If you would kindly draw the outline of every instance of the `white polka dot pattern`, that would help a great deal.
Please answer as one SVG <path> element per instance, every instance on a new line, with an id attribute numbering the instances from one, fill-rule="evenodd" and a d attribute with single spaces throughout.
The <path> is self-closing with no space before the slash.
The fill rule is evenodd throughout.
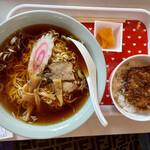
<path id="1" fill-rule="evenodd" d="M 113 103 L 110 96 L 109 89 L 109 82 L 110 76 L 115 67 L 122 61 L 128 57 L 133 55 L 140 54 L 148 54 L 148 42 L 147 31 L 145 25 L 141 22 L 137 20 L 127 20 L 123 25 L 123 35 L 122 48 L 122 52 L 110 52 L 106 51 L 102 53 L 105 55 L 107 73 L 106 88 L 103 98 L 100 104 L 103 105 L 113 105 Z M 93 35 L 94 33 L 94 24 L 88 23 L 83 23 L 89 30 Z"/>

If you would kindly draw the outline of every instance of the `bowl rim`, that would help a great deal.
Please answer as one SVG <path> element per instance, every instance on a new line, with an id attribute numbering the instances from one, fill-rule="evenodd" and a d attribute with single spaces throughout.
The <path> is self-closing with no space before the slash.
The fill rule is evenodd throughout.
<path id="1" fill-rule="evenodd" d="M 132 59 L 140 57 L 149 57 L 150 59 L 150 56 L 145 54 L 136 54 L 138 55 L 134 55 L 129 57 L 125 59 L 116 66 L 116 67 L 112 72 L 110 78 L 110 82 L 109 89 L 111 98 L 115 106 L 120 113 L 126 117 L 132 120 L 137 121 L 142 121 L 140 122 L 149 121 L 150 119 L 150 118 L 148 119 L 149 118 L 141 119 L 137 119 L 133 117 L 132 117 L 129 115 L 127 114 L 132 114 L 124 110 L 120 107 L 116 101 L 113 96 L 112 89 L 112 83 L 114 76 L 116 72 L 123 64 Z"/>
<path id="2" fill-rule="evenodd" d="M 64 122 L 67 122 L 64 130 L 61 130 L 61 128 L 58 126 L 57 125 L 61 123 L 59 123 L 54 125 L 50 125 L 50 126 L 54 128 L 50 129 L 49 130 L 49 125 L 45 125 L 44 124 L 45 130 L 42 131 L 45 133 L 41 133 L 40 136 L 34 132 L 34 134 L 30 133 L 25 133 L 25 131 L 20 131 L 19 126 L 17 124 L 18 130 L 14 127 L 7 124 L 5 124 L 8 122 L 7 118 L 3 118 L 5 122 L 5 123 L 2 123 L 2 121 L 0 121 L 0 125 L 1 125 L 8 130 L 18 135 L 19 135 L 31 138 L 41 139 L 52 138 L 60 136 L 68 133 L 74 130 L 80 126 L 88 120 L 94 112 L 93 106 L 92 109 L 90 109 L 88 108 L 91 108 L 91 100 L 90 100 L 88 106 L 87 110 L 83 110 L 87 112 L 86 116 L 85 113 L 83 118 L 82 116 L 82 119 L 78 117 L 74 118 L 75 119 L 74 122 L 74 124 L 72 124 L 72 128 L 68 128 L 69 121 L 70 121 L 68 117 L 68 119 L 63 122 L 65 124 Z M 14 16 L 0 24 L 0 26 L 2 26 L 8 23 L 12 20 L 18 18 L 22 16 L 27 15 L 34 13 L 50 13 L 59 15 L 69 19 L 70 20 L 71 20 L 80 26 L 85 29 L 91 37 L 92 35 L 94 40 L 94 37 L 86 27 L 84 26 L 79 22 L 73 18 L 65 14 L 59 12 L 46 10 L 32 10 L 34 11 L 29 11 L 18 14 Z M 103 61 L 104 67 L 104 71 L 106 71 L 102 74 L 104 74 L 105 81 L 102 89 L 101 90 L 102 95 L 100 100 L 102 99 L 104 92 L 106 84 L 106 80 L 107 74 L 106 69 L 106 65 L 104 57 L 102 52 L 101 50 L 102 55 L 103 56 L 101 56 L 104 62 Z M 26 126 L 24 122 L 22 122 L 25 126 L 25 128 L 32 128 L 33 125 L 27 124 L 26 123 Z M 12 120 L 12 121 L 16 121 L 19 125 L 20 121 L 19 120 L 14 118 L 9 114 Z M 36 124 L 36 128 L 40 129 L 44 126 L 40 127 L 37 125 Z M 85 104 L 84 104 L 76 114 L 78 114 Z M 61 132 L 61 133 L 57 131 L 56 129 L 60 130 L 62 131 Z M 74 115 L 70 117 L 71 119 L 72 118 L 76 115 Z M 51 135 L 48 133 L 52 132 L 53 134 Z M 97 42 L 96 40 L 95 38 L 95 42 Z M 89 100 L 90 98 L 90 96 L 89 95 Z M 98 42 L 97 45 L 99 45 Z M 100 46 L 99 49 L 101 49 Z M 1 105 L 0 107 L 2 108 Z M 57 126 L 57 128 L 55 127 Z"/>

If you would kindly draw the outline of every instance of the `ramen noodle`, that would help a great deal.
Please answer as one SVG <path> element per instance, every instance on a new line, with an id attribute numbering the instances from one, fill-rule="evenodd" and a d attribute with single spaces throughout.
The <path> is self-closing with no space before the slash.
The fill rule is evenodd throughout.
<path id="1" fill-rule="evenodd" d="M 66 37 L 71 37 L 77 39 L 71 33 L 61 28 L 49 25 L 34 25 L 19 30 L 14 33 L 10 36 L 1 44 L 0 49 L 0 65 L 2 66 L 0 72 L 0 96 L 1 104 L 15 117 L 23 121 L 34 124 L 53 124 L 64 120 L 76 113 L 83 105 L 87 99 L 89 94 L 88 87 L 86 79 L 86 74 L 82 74 L 87 72 L 86 65 L 81 55 L 75 45 L 69 41 L 68 41 Z"/>

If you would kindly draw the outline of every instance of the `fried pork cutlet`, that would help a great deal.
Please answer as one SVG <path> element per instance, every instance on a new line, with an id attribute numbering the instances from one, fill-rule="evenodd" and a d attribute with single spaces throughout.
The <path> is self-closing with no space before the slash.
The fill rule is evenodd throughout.
<path id="1" fill-rule="evenodd" d="M 137 110 L 148 111 L 150 110 L 150 66 L 145 66 L 147 67 L 136 67 L 129 70 L 127 76 L 125 80 L 126 80 L 124 87 L 125 87 L 125 97 L 130 103 L 134 105 Z"/>

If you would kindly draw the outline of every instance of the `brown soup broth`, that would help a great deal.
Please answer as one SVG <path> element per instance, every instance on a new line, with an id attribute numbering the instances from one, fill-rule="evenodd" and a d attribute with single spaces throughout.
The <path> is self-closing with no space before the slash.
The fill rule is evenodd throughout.
<path id="1" fill-rule="evenodd" d="M 73 102 L 74 103 L 64 105 L 62 109 L 55 111 L 49 109 L 48 105 L 46 105 L 43 101 L 42 104 L 42 112 L 40 113 L 35 110 L 32 114 L 32 116 L 37 116 L 38 120 L 31 123 L 38 125 L 43 125 L 54 124 L 62 121 L 65 120 L 73 115 L 79 111 L 80 109 L 85 103 L 89 96 L 89 94 L 88 90 L 84 92 L 86 93 L 85 94 L 79 93 L 79 95 L 81 98 Z M 30 37 L 38 35 L 44 32 L 48 32 L 51 29 L 55 30 L 57 32 L 61 35 L 63 35 L 77 39 L 76 37 L 69 32 L 59 27 L 54 26 L 46 24 L 37 24 L 39 25 L 34 25 L 23 28 L 17 31 L 8 37 L 0 46 L 0 52 L 2 52 L 5 47 L 9 44 L 11 39 L 15 36 L 19 35 L 20 31 L 31 36 Z M 11 102 L 8 101 L 9 97 L 8 96 L 5 92 L 5 88 L 7 76 L 6 69 L 0 71 L 0 84 L 1 82 L 4 86 L 4 88 L 0 94 L 0 102 L 5 109 L 11 114 L 15 114 L 15 115 L 19 120 L 19 116 L 25 111 L 22 107 L 19 107 L 19 112 L 18 109 L 18 104 Z M 81 65 L 81 69 L 88 74 L 87 68 L 84 60 L 77 48 L 72 44 L 69 44 L 70 48 L 76 53 L 79 58 L 79 61 Z M 14 56 L 18 61 L 22 54 L 21 51 L 18 51 Z M 1 60 L 0 60 L 0 64 L 6 64 Z"/>

